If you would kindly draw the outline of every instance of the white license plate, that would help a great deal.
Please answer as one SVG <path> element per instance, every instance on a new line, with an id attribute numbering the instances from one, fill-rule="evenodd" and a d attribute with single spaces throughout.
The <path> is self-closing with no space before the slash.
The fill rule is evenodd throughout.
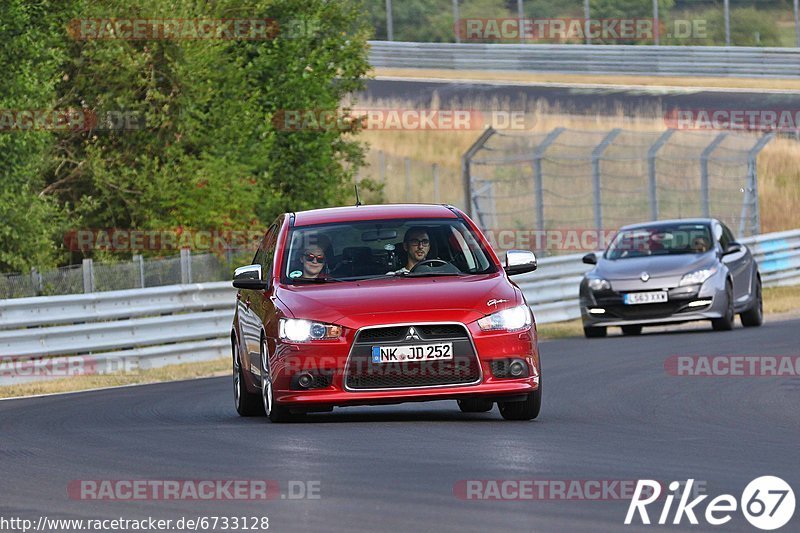
<path id="1" fill-rule="evenodd" d="M 452 343 L 439 343 L 435 344 L 394 346 L 372 346 L 371 358 L 373 363 L 389 363 L 396 362 L 425 361 L 449 360 L 453 359 L 453 352 Z"/>
<path id="2" fill-rule="evenodd" d="M 664 302 L 668 302 L 668 296 L 666 291 L 653 291 L 651 292 L 628 293 L 624 295 L 624 303 L 629 305 L 636 304 L 643 304 Z"/>

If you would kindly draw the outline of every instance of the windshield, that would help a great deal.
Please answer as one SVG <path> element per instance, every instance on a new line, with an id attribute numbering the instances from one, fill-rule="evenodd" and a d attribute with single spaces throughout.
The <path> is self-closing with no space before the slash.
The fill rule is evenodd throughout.
<path id="1" fill-rule="evenodd" d="M 632 229 L 620 232 L 609 246 L 605 257 L 612 260 L 648 256 L 683 254 L 700 254 L 709 251 L 712 247 L 713 240 L 708 226 L 701 224 L 671 224 Z"/>
<path id="2" fill-rule="evenodd" d="M 456 219 L 392 219 L 302 227 L 291 229 L 282 274 L 283 283 L 300 283 L 334 281 L 350 281 L 393 276 L 469 275 L 495 272 L 496 268 L 476 236 L 463 221 Z"/>

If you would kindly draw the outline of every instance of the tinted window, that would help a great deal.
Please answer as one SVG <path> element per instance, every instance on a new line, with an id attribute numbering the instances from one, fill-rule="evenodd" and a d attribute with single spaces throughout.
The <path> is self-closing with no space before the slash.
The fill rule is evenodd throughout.
<path id="1" fill-rule="evenodd" d="M 481 245 L 477 236 L 459 219 L 397 219 L 357 222 L 296 228 L 291 231 L 285 262 L 286 267 L 282 275 L 285 283 L 294 279 L 321 276 L 345 281 L 381 277 L 401 272 L 408 263 L 407 247 L 420 247 L 426 250 L 425 259 L 438 259 L 447 263 L 445 267 L 450 273 L 463 275 L 495 272 L 496 268 L 490 259 L 487 250 Z"/>
<path id="2" fill-rule="evenodd" d="M 605 257 L 612 260 L 646 256 L 697 253 L 704 253 L 713 248 L 713 242 L 709 226 L 702 224 L 671 224 L 645 227 L 628 230 L 619 233 L 609 247 Z"/>

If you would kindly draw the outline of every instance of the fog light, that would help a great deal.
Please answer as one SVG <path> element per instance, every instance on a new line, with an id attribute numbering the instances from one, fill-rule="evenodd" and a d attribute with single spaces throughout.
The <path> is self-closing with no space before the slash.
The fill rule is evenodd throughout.
<path id="1" fill-rule="evenodd" d="M 525 374 L 525 366 L 520 360 L 515 360 L 510 364 L 509 369 L 509 374 L 513 377 L 519 377 Z"/>
<path id="2" fill-rule="evenodd" d="M 589 311 L 590 314 L 603 314 L 605 313 L 605 309 L 603 308 L 593 308 L 589 309 Z"/>
<path id="3" fill-rule="evenodd" d="M 298 381 L 298 385 L 303 388 L 310 388 L 313 382 L 313 377 L 309 374 L 306 373 L 299 376 Z"/>

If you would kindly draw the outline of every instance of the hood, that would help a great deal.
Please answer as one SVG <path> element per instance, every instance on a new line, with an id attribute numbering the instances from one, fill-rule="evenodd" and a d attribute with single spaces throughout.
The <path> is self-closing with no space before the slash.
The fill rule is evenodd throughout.
<path id="1" fill-rule="evenodd" d="M 678 276 L 703 268 L 711 267 L 717 260 L 713 250 L 703 254 L 681 254 L 639 257 L 614 260 L 600 259 L 594 273 L 598 276 L 610 280 L 638 279 L 642 272 L 647 272 L 651 278 Z"/>
<path id="2" fill-rule="evenodd" d="M 375 324 L 439 321 L 454 321 L 469 323 L 495 311 L 516 305 L 522 300 L 515 288 L 501 272 L 487 275 L 460 277 L 447 276 L 415 278 L 391 277 L 384 279 L 323 284 L 282 285 L 277 288 L 277 296 L 293 317 L 302 318 L 338 324 L 352 328 Z M 486 304 L 491 299 L 508 301 L 493 305 Z"/>

